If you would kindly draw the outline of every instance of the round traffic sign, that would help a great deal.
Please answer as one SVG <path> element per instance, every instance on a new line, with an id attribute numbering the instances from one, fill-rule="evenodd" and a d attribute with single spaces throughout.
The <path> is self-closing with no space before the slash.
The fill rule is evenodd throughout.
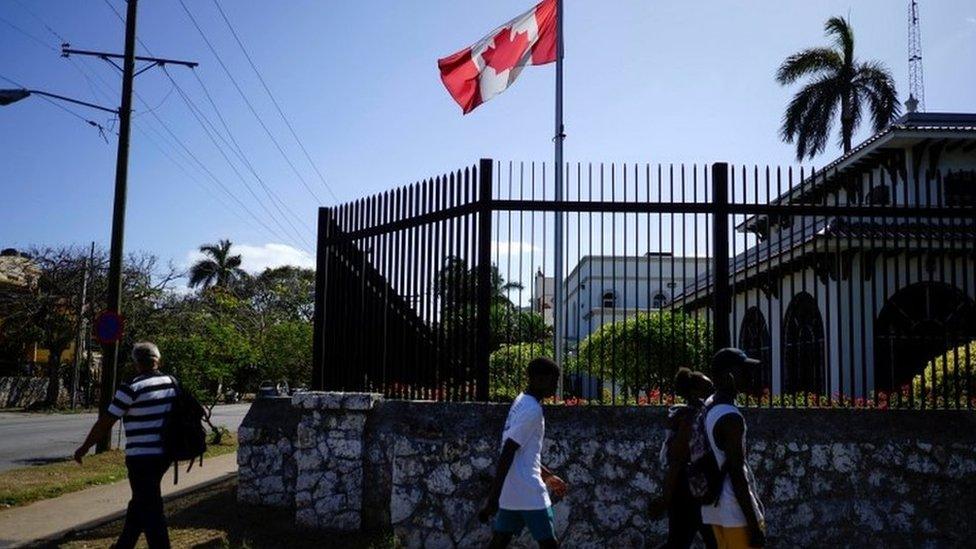
<path id="1" fill-rule="evenodd" d="M 105 310 L 98 314 L 94 322 L 93 330 L 95 339 L 102 344 L 111 344 L 119 341 L 122 337 L 124 330 L 124 318 L 115 311 Z"/>

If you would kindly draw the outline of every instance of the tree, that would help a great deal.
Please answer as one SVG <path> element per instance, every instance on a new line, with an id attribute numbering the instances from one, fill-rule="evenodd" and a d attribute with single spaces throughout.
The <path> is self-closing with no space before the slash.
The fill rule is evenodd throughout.
<path id="1" fill-rule="evenodd" d="M 239 294 L 244 294 L 251 302 L 255 310 L 275 321 L 298 321 L 311 322 L 314 311 L 314 294 L 315 274 L 314 270 L 291 266 L 284 266 L 268 269 L 250 280 Z"/>
<path id="2" fill-rule="evenodd" d="M 551 341 L 543 342 L 529 342 L 506 344 L 502 345 L 491 354 L 489 360 L 489 380 L 490 400 L 510 401 L 526 387 L 528 363 L 535 358 L 542 357 L 553 358 L 553 347 Z"/>
<path id="3" fill-rule="evenodd" d="M 457 308 L 465 304 L 477 304 L 478 275 L 476 267 L 469 267 L 466 261 L 462 258 L 450 255 L 445 261 L 445 265 L 437 274 L 435 280 L 435 292 L 441 302 L 441 310 Z M 520 282 L 506 281 L 496 265 L 492 265 L 490 277 L 491 281 L 491 301 L 495 303 L 502 302 L 512 304 L 508 296 L 509 291 L 524 289 Z"/>
<path id="4" fill-rule="evenodd" d="M 158 335 L 155 339 L 162 355 L 162 365 L 179 379 L 182 387 L 196 395 L 207 411 L 205 418 L 213 433 L 212 443 L 219 444 L 223 432 L 211 422 L 213 408 L 220 400 L 226 386 L 234 381 L 240 371 L 249 367 L 254 362 L 253 349 L 248 337 L 233 321 L 229 315 L 216 315 L 192 305 L 178 315 L 182 326 L 179 331 L 171 330 Z"/>
<path id="5" fill-rule="evenodd" d="M 189 287 L 194 288 L 201 286 L 205 289 L 214 286 L 222 288 L 227 288 L 247 277 L 246 273 L 240 268 L 242 260 L 240 255 L 230 255 L 232 244 L 230 240 L 224 239 L 215 244 L 205 244 L 198 249 L 206 256 L 191 267 L 189 274 Z"/>
<path id="6" fill-rule="evenodd" d="M 26 258 L 33 273 L 27 286 L 18 291 L 0 293 L 0 339 L 13 349 L 19 349 L 36 344 L 48 352 L 44 373 L 49 381 L 45 405 L 56 406 L 61 389 L 63 357 L 74 342 L 79 324 L 78 307 L 85 270 L 89 262 L 89 251 L 80 247 L 32 249 Z M 122 313 L 126 321 L 126 328 L 120 351 L 120 356 L 126 356 L 133 342 L 155 332 L 153 324 L 157 319 L 159 301 L 177 275 L 174 267 L 161 268 L 153 255 L 129 255 L 124 262 Z M 107 257 L 103 250 L 96 250 L 93 263 L 90 267 L 89 288 L 84 308 L 84 320 L 90 325 L 104 305 L 107 287 L 106 267 Z"/>
<path id="7" fill-rule="evenodd" d="M 603 325 L 583 341 L 577 355 L 578 369 L 592 367 L 591 375 L 601 372 L 616 384 L 618 389 L 628 396 L 638 396 L 654 390 L 664 390 L 670 387 L 673 376 L 679 367 L 687 367 L 697 370 L 707 370 L 712 347 L 710 328 L 705 320 L 676 311 L 663 310 L 650 313 L 640 313 L 628 319 Z M 600 365 L 598 370 L 590 365 Z"/>
<path id="8" fill-rule="evenodd" d="M 875 133 L 881 131 L 900 114 L 894 80 L 886 66 L 876 61 L 860 62 L 854 58 L 854 35 L 848 21 L 841 17 L 833 17 L 825 23 L 825 34 L 833 39 L 834 47 L 821 47 L 807 49 L 788 57 L 778 69 L 775 79 L 782 85 L 791 84 L 804 77 L 811 79 L 792 99 L 783 117 L 781 136 L 788 143 L 796 142 L 797 159 L 812 158 L 824 150 L 832 129 L 835 115 L 840 111 L 840 141 L 846 155 L 852 149 L 852 136 L 861 123 L 863 109 L 867 103 Z"/>

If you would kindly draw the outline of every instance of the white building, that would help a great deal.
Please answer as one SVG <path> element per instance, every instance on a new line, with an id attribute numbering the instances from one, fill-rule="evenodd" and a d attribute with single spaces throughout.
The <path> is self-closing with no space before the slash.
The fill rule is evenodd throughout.
<path id="1" fill-rule="evenodd" d="M 542 315 L 547 326 L 553 326 L 554 289 L 555 287 L 554 277 L 546 277 L 540 269 L 534 277 L 532 291 L 532 301 L 530 307 L 532 311 Z"/>
<path id="2" fill-rule="evenodd" d="M 588 336 L 605 324 L 629 318 L 640 312 L 652 311 L 669 305 L 685 286 L 707 271 L 710 259 L 703 257 L 675 257 L 668 253 L 648 253 L 641 257 L 609 256 L 583 256 L 565 279 L 564 286 L 567 319 L 565 340 L 567 349 L 574 350 Z"/>
<path id="3" fill-rule="evenodd" d="M 737 255 L 729 266 L 733 298 L 731 318 L 732 342 L 768 365 L 754 388 L 770 388 L 774 394 L 810 391 L 818 393 L 862 397 L 907 386 L 932 358 L 976 338 L 976 251 L 976 219 L 971 215 L 976 204 L 976 114 L 911 113 L 892 124 L 793 189 L 777 197 L 771 204 L 826 204 L 871 206 L 960 207 L 960 218 L 906 217 L 752 216 L 736 228 L 757 243 Z M 704 275 L 677 297 L 677 305 L 693 311 L 707 311 L 713 287 Z"/>

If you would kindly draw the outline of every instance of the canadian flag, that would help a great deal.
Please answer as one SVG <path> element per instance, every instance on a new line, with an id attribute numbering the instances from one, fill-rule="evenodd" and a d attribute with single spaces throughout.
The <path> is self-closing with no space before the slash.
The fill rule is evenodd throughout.
<path id="1" fill-rule="evenodd" d="M 540 65 L 557 61 L 557 0 L 544 0 L 532 9 L 504 24 L 473 45 L 438 61 L 442 81 L 450 94 L 466 114 L 484 102 L 507 89 L 516 79 L 525 65 Z"/>

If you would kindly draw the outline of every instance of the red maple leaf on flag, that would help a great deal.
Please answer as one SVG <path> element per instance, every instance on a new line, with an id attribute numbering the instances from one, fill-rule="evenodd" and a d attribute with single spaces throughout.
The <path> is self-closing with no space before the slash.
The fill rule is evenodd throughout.
<path id="1" fill-rule="evenodd" d="M 496 75 L 517 65 L 527 49 L 528 45 L 527 31 L 520 32 L 512 36 L 510 27 L 506 27 L 495 36 L 492 45 L 481 55 L 487 65 L 494 68 Z"/>

